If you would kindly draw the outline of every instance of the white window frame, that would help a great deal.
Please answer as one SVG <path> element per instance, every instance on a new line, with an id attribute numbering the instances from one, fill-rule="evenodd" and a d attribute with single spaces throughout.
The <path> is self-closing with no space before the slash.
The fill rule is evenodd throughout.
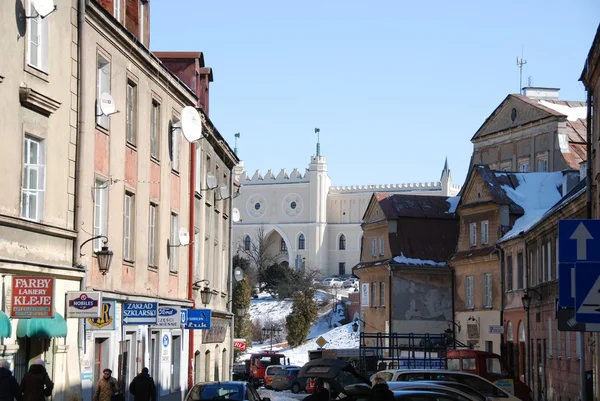
<path id="1" fill-rule="evenodd" d="M 180 148 L 181 134 L 181 130 L 178 126 L 178 128 L 173 128 L 171 133 L 172 139 L 172 152 L 171 169 L 178 173 L 180 169 Z M 173 121 L 172 126 L 176 124 L 180 124 L 180 120 L 176 117 L 173 117 Z"/>
<path id="2" fill-rule="evenodd" d="M 378 256 L 377 255 L 377 240 L 376 238 L 372 238 L 372 257 Z"/>
<path id="3" fill-rule="evenodd" d="M 477 244 L 477 223 L 474 222 L 469 224 L 470 240 L 470 246 L 476 246 Z"/>
<path id="4" fill-rule="evenodd" d="M 511 170 L 511 162 L 509 161 L 505 161 L 507 162 L 502 162 L 500 165 L 500 170 L 503 172 L 507 172 Z"/>
<path id="5" fill-rule="evenodd" d="M 28 0 L 28 15 L 37 17 L 32 18 L 28 18 L 27 37 L 27 63 L 28 65 L 46 73 L 48 72 L 48 47 L 49 37 L 48 24 L 49 18 L 42 18 L 37 12 L 33 6 L 32 0 Z"/>
<path id="6" fill-rule="evenodd" d="M 379 239 L 379 252 L 380 256 L 383 256 L 384 254 L 384 239 L 385 238 L 381 237 Z"/>
<path id="7" fill-rule="evenodd" d="M 489 225 L 488 220 L 485 220 L 481 222 L 481 241 L 482 245 L 487 245 L 489 242 L 488 231 Z"/>
<path id="8" fill-rule="evenodd" d="M 159 102 L 153 99 L 151 105 L 151 116 L 150 120 L 151 126 L 150 132 L 151 148 L 151 157 L 159 162 L 160 158 L 160 110 L 161 106 Z"/>
<path id="9" fill-rule="evenodd" d="M 95 180 L 94 193 L 94 221 L 93 234 L 94 236 L 107 235 L 108 211 L 108 188 L 107 181 L 99 178 Z M 97 238 L 93 243 L 94 252 L 102 249 L 103 242 L 103 238 Z"/>
<path id="10" fill-rule="evenodd" d="M 171 273 L 178 273 L 178 255 L 179 247 L 174 245 L 179 245 L 178 235 L 179 229 L 179 216 L 176 212 L 171 212 L 170 219 L 170 230 L 171 244 L 172 246 L 170 252 L 169 269 Z"/>
<path id="11" fill-rule="evenodd" d="M 124 214 L 123 237 L 123 259 L 129 261 L 134 261 L 134 249 L 135 217 L 135 194 L 126 191 L 124 199 Z"/>
<path id="12" fill-rule="evenodd" d="M 386 293 L 385 282 L 380 282 L 379 292 L 380 296 L 380 305 L 381 307 L 385 307 L 386 305 Z"/>
<path id="13" fill-rule="evenodd" d="M 519 159 L 518 164 L 519 162 L 519 172 L 529 172 L 529 162 L 530 162 L 529 158 L 521 158 L 523 159 Z"/>
<path id="14" fill-rule="evenodd" d="M 474 309 L 474 298 L 473 300 L 474 292 L 474 277 L 472 276 L 466 276 L 465 279 L 465 289 L 466 293 L 465 302 L 465 309 Z"/>
<path id="15" fill-rule="evenodd" d="M 547 281 L 552 281 L 552 274 L 553 266 L 551 258 L 552 256 L 552 242 L 550 241 L 546 243 L 547 261 Z"/>
<path id="16" fill-rule="evenodd" d="M 545 153 L 537 156 L 537 172 L 548 172 L 548 155 L 549 154 Z"/>
<path id="17" fill-rule="evenodd" d="M 148 233 L 149 239 L 148 262 L 149 267 L 157 267 L 157 257 L 156 252 L 157 248 L 156 246 L 158 209 L 158 205 L 154 203 L 150 203 L 149 212 L 149 228 Z"/>
<path id="18" fill-rule="evenodd" d="M 126 87 L 126 142 L 134 146 L 136 145 L 137 134 L 136 129 L 137 100 L 137 85 L 133 82 L 128 80 Z"/>
<path id="19" fill-rule="evenodd" d="M 40 222 L 43 218 L 45 187 L 45 175 L 46 170 L 45 159 L 45 140 L 28 135 L 25 135 L 23 149 L 23 172 L 21 192 L 21 216 L 25 219 Z M 34 177 L 35 185 L 31 184 Z M 32 209 L 32 202 L 36 202 Z"/>
<path id="20" fill-rule="evenodd" d="M 485 274 L 484 275 L 484 287 L 483 285 L 484 293 L 484 308 L 492 308 L 492 275 L 491 273 L 487 273 Z"/>
<path id="21" fill-rule="evenodd" d="M 102 93 L 110 93 L 111 83 L 111 61 L 99 52 L 97 54 L 97 80 L 96 84 L 97 88 L 96 99 L 96 125 L 108 130 L 109 128 L 109 116 L 103 115 L 100 106 L 100 98 Z"/>
<path id="22" fill-rule="evenodd" d="M 201 193 L 202 185 L 202 178 L 201 174 L 202 168 L 202 150 L 200 145 L 198 141 L 195 146 L 196 146 L 195 171 L 195 192 L 200 193 Z"/>

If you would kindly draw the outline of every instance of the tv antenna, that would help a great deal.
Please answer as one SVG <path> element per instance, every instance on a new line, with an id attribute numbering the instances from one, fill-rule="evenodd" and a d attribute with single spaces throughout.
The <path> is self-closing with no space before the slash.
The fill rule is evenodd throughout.
<path id="1" fill-rule="evenodd" d="M 522 94 L 522 75 L 523 67 L 526 63 L 527 65 L 527 60 L 524 60 L 523 57 L 523 45 L 522 47 L 522 54 L 520 59 L 517 55 L 517 57 L 516 62 L 517 60 L 517 66 L 519 69 L 519 93 Z"/>

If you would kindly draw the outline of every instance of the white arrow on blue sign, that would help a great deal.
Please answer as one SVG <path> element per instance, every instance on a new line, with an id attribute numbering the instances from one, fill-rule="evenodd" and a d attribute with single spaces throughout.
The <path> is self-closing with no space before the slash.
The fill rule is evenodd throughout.
<path id="1" fill-rule="evenodd" d="M 186 329 L 201 330 L 209 330 L 211 327 L 211 317 L 212 313 L 210 309 L 187 309 L 187 319 L 184 326 Z"/>
<path id="2" fill-rule="evenodd" d="M 157 302 L 127 302 L 123 304 L 122 318 L 123 324 L 130 325 L 153 325 L 157 323 Z"/>

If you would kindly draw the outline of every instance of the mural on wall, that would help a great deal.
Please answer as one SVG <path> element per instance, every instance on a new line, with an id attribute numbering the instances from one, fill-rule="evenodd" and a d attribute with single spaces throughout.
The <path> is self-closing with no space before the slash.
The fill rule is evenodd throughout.
<path id="1" fill-rule="evenodd" d="M 394 280 L 394 299 L 396 300 L 394 311 L 394 319 L 399 320 L 445 321 L 452 319 L 452 295 L 450 286 L 444 284 L 443 279 L 438 283 L 432 281 L 430 277 L 413 277 L 407 278 L 397 276 Z"/>

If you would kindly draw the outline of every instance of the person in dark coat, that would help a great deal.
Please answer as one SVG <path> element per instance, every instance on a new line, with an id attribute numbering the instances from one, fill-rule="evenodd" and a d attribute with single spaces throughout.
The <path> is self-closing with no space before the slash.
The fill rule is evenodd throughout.
<path id="1" fill-rule="evenodd" d="M 47 372 L 42 359 L 37 359 L 30 367 L 29 371 L 24 376 L 21 382 L 21 389 L 24 401 L 45 401 L 45 398 L 51 396 L 54 385 Z"/>
<path id="2" fill-rule="evenodd" d="M 304 398 L 304 401 L 329 401 L 329 391 L 325 387 L 323 379 L 317 378 L 314 383 L 313 393 L 308 396 Z"/>
<path id="3" fill-rule="evenodd" d="M 9 362 L 5 360 L 0 360 L 0 401 L 23 401 L 23 398 L 20 387 L 17 381 L 10 370 L 10 366 Z"/>
<path id="4" fill-rule="evenodd" d="M 134 396 L 135 401 L 156 401 L 156 389 L 155 384 L 153 378 L 149 374 L 148 368 L 144 367 L 138 375 L 134 378 L 130 384 L 129 389 L 130 393 Z"/>
<path id="5" fill-rule="evenodd" d="M 393 392 L 390 390 L 388 385 L 384 379 L 376 376 L 372 381 L 372 385 L 371 392 L 369 396 L 369 401 L 394 401 L 395 399 Z"/>

